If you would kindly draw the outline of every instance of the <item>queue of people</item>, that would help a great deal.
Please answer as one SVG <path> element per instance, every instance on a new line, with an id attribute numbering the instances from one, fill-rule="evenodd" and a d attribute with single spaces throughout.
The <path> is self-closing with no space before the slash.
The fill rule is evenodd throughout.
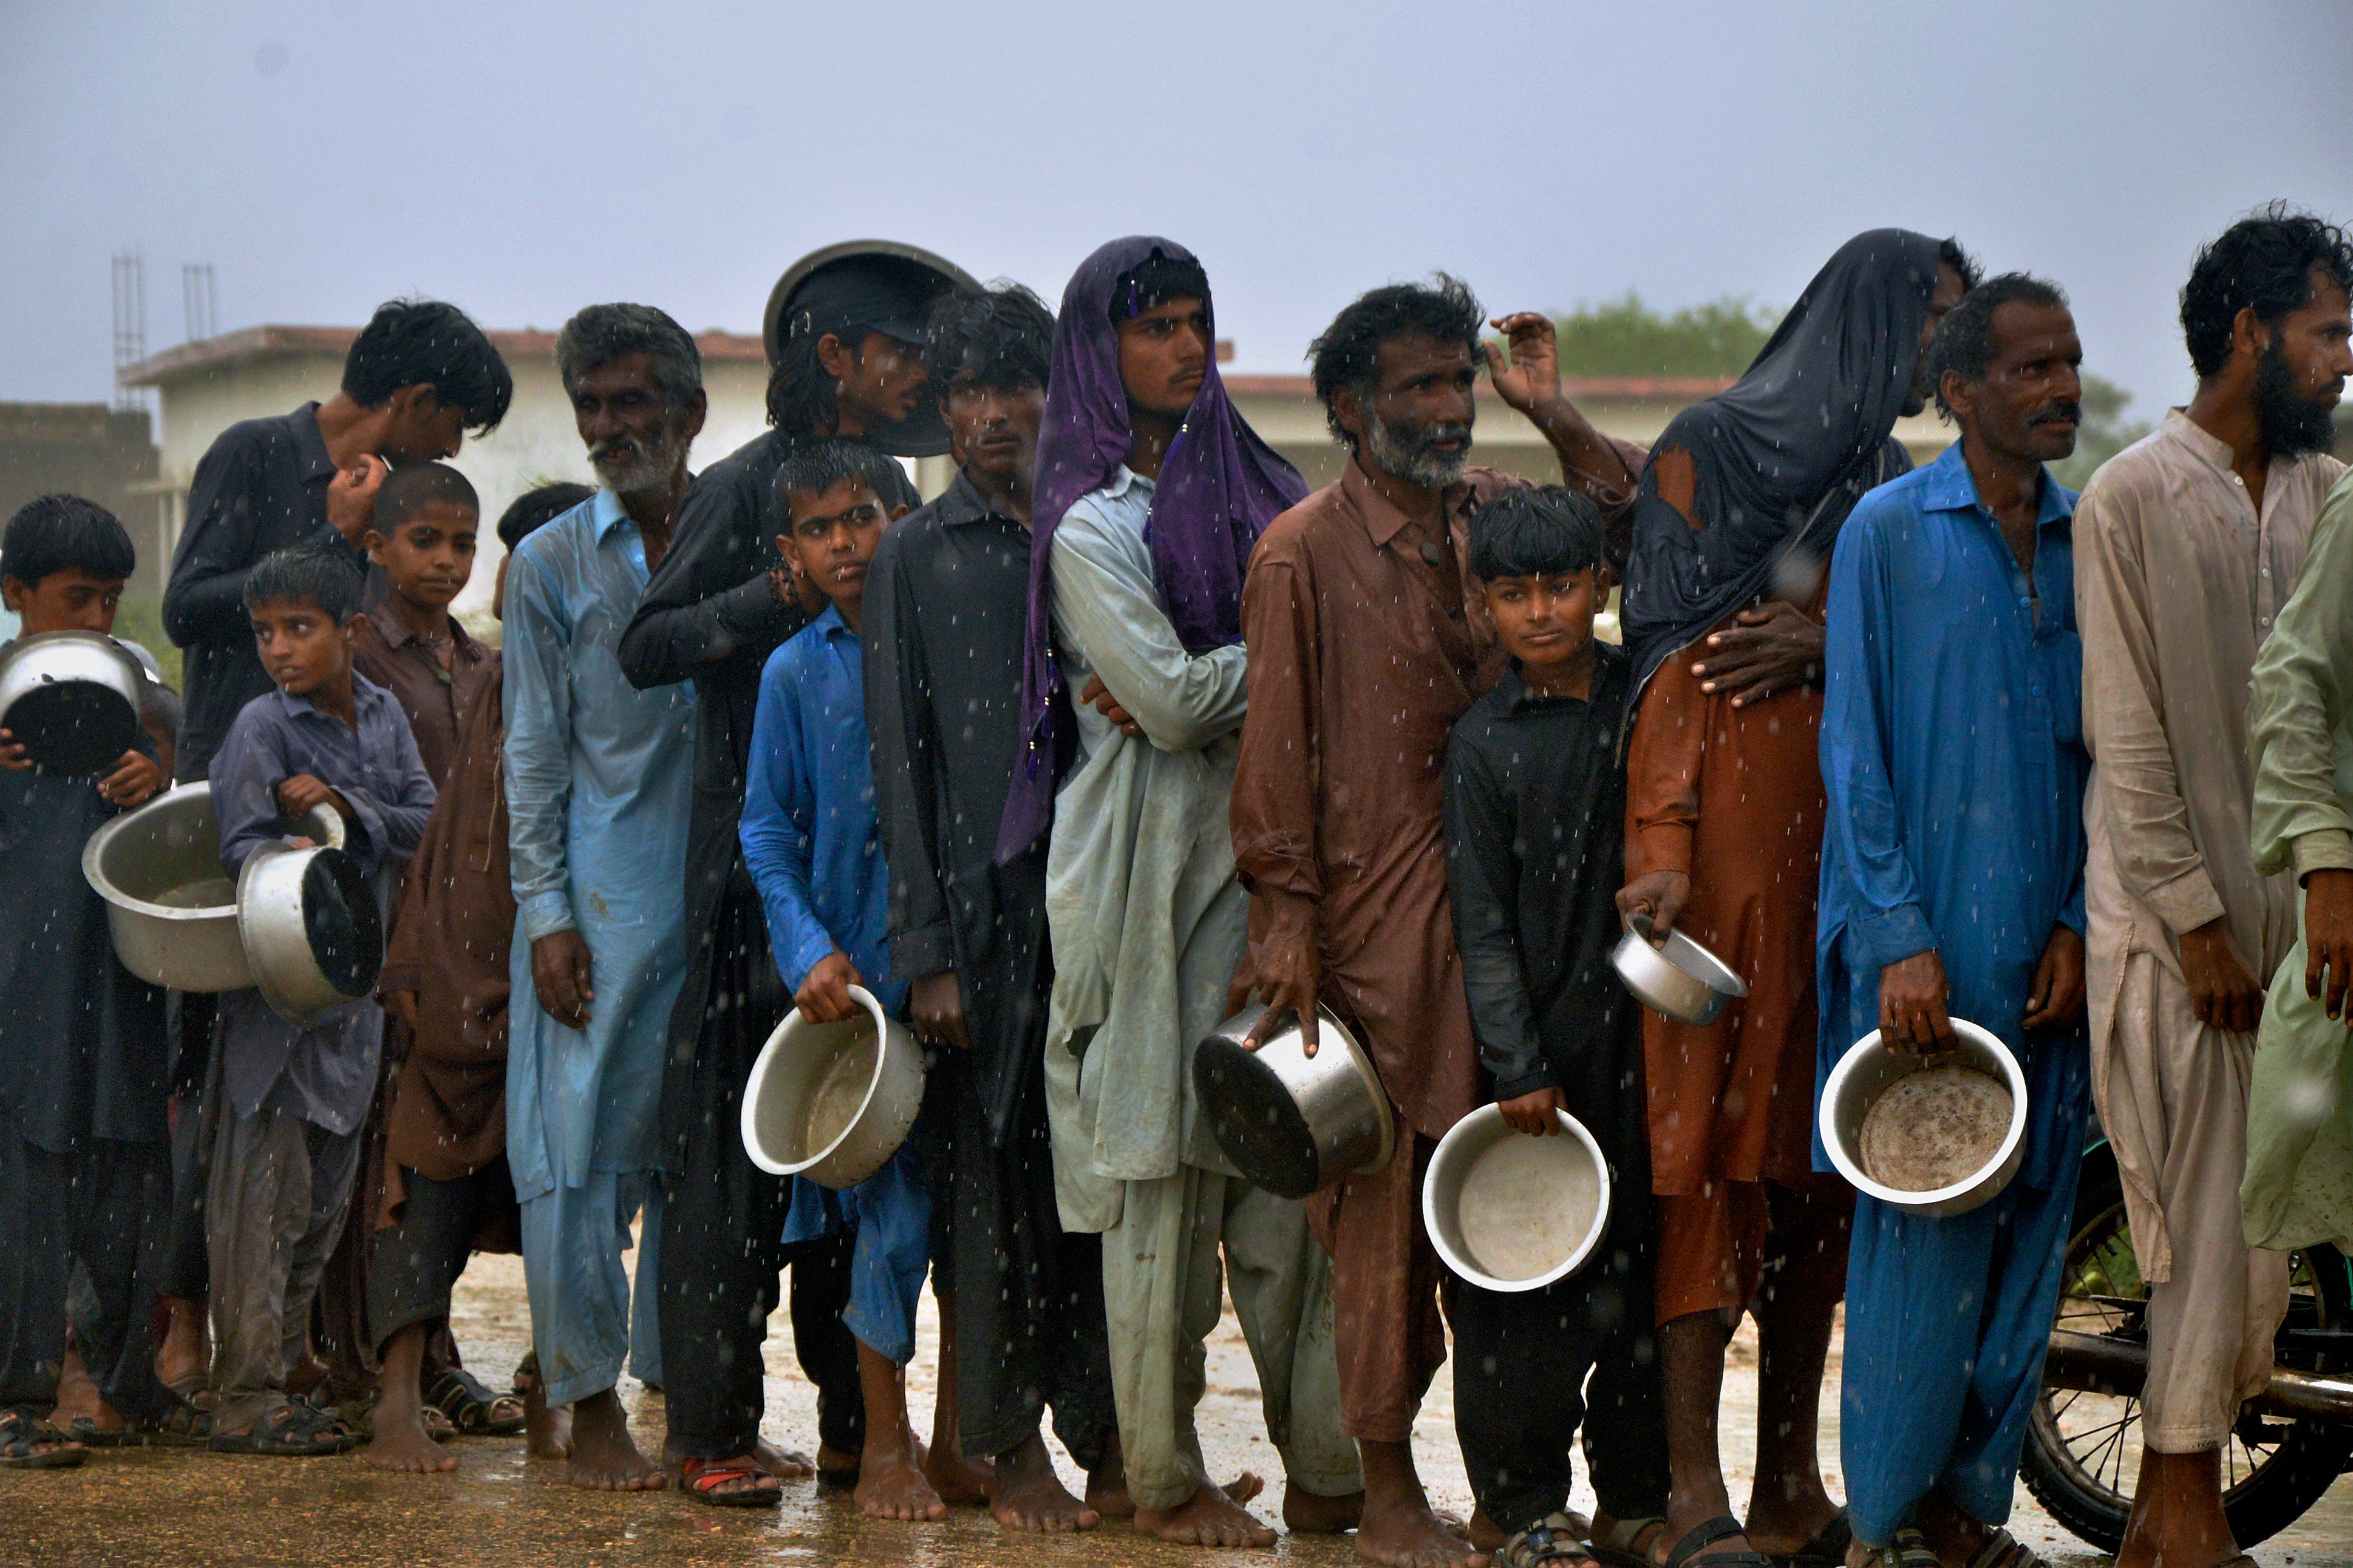
<path id="1" fill-rule="evenodd" d="M 695 473 L 707 402 L 694 338 L 650 305 L 588 306 L 557 337 L 557 366 L 598 485 L 537 489 L 498 519 L 497 650 L 449 614 L 477 560 L 479 499 L 448 458 L 507 415 L 513 383 L 490 340 L 447 304 L 388 303 L 359 335 L 334 397 L 226 432 L 200 467 L 164 605 L 188 673 L 185 714 L 159 693 L 131 751 L 98 777 L 55 775 L 0 742 L 0 1466 L 65 1470 L 132 1441 L 449 1472 L 454 1435 L 514 1436 L 584 1488 L 765 1508 L 809 1474 L 895 1522 L 986 1506 L 1008 1531 L 1137 1530 L 1207 1548 L 1271 1545 L 1258 1476 L 1212 1477 L 1196 1428 L 1209 1336 L 1229 1300 L 1254 1363 L 1288 1531 L 1342 1534 L 1395 1568 L 2036 1568 L 2005 1527 L 2048 1346 L 2087 1127 L 2112 1142 L 2150 1301 L 2141 1483 L 2119 1563 L 2211 1568 L 2234 1561 L 2218 1458 L 2287 1309 L 2286 1248 L 2352 1235 L 2353 1130 L 2339 1090 L 2353 963 L 2353 808 L 2340 782 L 2353 656 L 2353 485 L 2327 449 L 2353 335 L 2353 239 L 2316 217 L 2265 207 L 2203 248 L 2181 293 L 2196 395 L 2074 494 L 2047 469 L 2076 444 L 2083 349 L 2057 284 L 1980 268 L 1958 242 L 1885 228 L 1840 247 L 1737 384 L 1677 416 L 1648 451 L 1602 436 L 1563 394 L 1549 321 L 1487 312 L 1454 279 L 1380 287 L 1341 309 L 1308 356 L 1345 468 L 1314 492 L 1226 395 L 1204 263 L 1168 238 L 1117 239 L 1083 261 L 1053 311 L 1029 289 L 849 257 L 800 278 L 771 334 L 770 430 Z M 390 932 L 375 993 L 295 1025 L 250 991 L 168 995 L 122 968 L 79 859 L 90 834 L 172 780 L 211 784 L 225 877 L 332 813 Z M 1934 1053 L 1960 1018 L 1993 1033 L 2022 1066 L 2031 1109 L 2018 1174 L 1991 1204 L 1934 1218 L 1854 1192 L 1816 1131 L 1820 1084 L 1860 1038 Z M 1253 1005 L 1316 1041 L 1320 1009 L 1362 1041 L 1396 1119 L 1393 1157 L 1301 1201 L 1255 1186 L 1213 1137 L 1192 1048 Z M 930 1060 L 915 1130 L 881 1170 L 840 1192 L 764 1173 L 738 1134 L 747 1076 L 780 1022 L 854 1016 L 857 986 L 913 1028 Z M 1617 1194 L 1590 1262 L 1543 1289 L 1500 1292 L 1450 1275 L 1424 1226 L 1420 1191 L 1439 1140 L 1488 1103 L 1522 1136 L 1590 1131 Z M 108 631 L 135 556 L 121 523 L 85 500 L 49 496 L 6 524 L 0 585 L 26 632 Z M 505 1393 L 485 1384 L 448 1331 L 451 1292 L 474 1250 L 522 1254 L 533 1345 Z M 1704 944 L 1747 988 L 1705 1026 L 1640 1009 L 1609 967 L 1627 927 Z M 1432 1509 L 1412 1452 L 1413 1421 L 1451 1352 L 1457 1433 L 1478 1511 L 1464 1528 Z M 1735 1513 L 1715 1423 L 1731 1333 L 1747 1314 L 1760 1336 L 1755 1492 Z M 765 1440 L 762 1340 L 782 1300 L 819 1414 L 813 1454 Z M 1557 484 L 1472 466 L 1480 376 L 1552 447 Z M 1841 1505 L 1824 1483 L 1815 1411 L 1842 1301 Z M 925 1283 L 939 1302 L 937 1400 L 921 1441 L 906 1389 Z M 664 1450 L 638 1449 L 617 1390 L 625 1368 L 664 1396 Z M 1959 439 L 1916 470 L 1894 429 L 1933 402 Z M 938 443 L 958 471 L 928 502 L 896 459 Z M 1568 1510 L 1579 1441 L 1599 1506 Z M 1595 634 L 1619 589 L 1622 644 Z"/>

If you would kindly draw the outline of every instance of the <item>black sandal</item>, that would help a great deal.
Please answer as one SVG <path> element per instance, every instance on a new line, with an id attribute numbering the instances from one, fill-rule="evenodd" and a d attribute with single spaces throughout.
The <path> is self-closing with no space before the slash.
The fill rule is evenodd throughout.
<path id="1" fill-rule="evenodd" d="M 454 1368 L 442 1374 L 424 1394 L 426 1404 L 448 1415 L 460 1436 L 509 1436 L 522 1433 L 526 1424 L 523 1398 L 519 1392 L 495 1395 L 476 1375 L 462 1368 Z M 497 1414 L 503 1406 L 509 1414 Z"/>
<path id="2" fill-rule="evenodd" d="M 343 1454 L 357 1447 L 361 1439 L 343 1419 L 294 1400 L 259 1417 L 247 1432 L 235 1434 L 215 1433 L 208 1445 L 210 1451 L 233 1454 L 308 1458 Z"/>
<path id="3" fill-rule="evenodd" d="M 2052 1568 L 2049 1564 L 2031 1549 L 2017 1541 L 2006 1529 L 1997 1528 L 1989 1533 L 1984 1542 L 1969 1561 L 1967 1568 Z"/>
<path id="4" fill-rule="evenodd" d="M 1535 1524 L 1510 1535 L 1492 1558 L 1496 1568 L 1538 1568 L 1546 1563 L 1597 1565 L 1599 1562 L 1585 1542 L 1577 1535 L 1577 1521 L 1565 1512 L 1557 1512 L 1545 1517 Z"/>
<path id="5" fill-rule="evenodd" d="M 1889 1543 L 1868 1549 L 1874 1568 L 1941 1568 L 1941 1562 L 1917 1529 L 1906 1527 L 1894 1531 Z"/>
<path id="6" fill-rule="evenodd" d="M 1848 1552 L 1854 1540 L 1846 1509 L 1841 1508 L 1833 1517 L 1806 1545 L 1785 1556 L 1767 1553 L 1779 1568 L 1844 1568 Z"/>
<path id="7" fill-rule="evenodd" d="M 89 1451 L 78 1440 L 48 1422 L 21 1409 L 0 1410 L 0 1468 L 50 1470 L 79 1467 L 86 1462 Z"/>
<path id="8" fill-rule="evenodd" d="M 1614 1521 L 1609 1531 L 1594 1532 L 1588 1543 L 1592 1555 L 1608 1568 L 1656 1568 L 1651 1551 L 1665 1530 L 1667 1521 L 1662 1516 L 1641 1516 Z"/>
<path id="9" fill-rule="evenodd" d="M 1704 1564 L 1710 1568 L 1777 1568 L 1770 1558 L 1753 1550 L 1707 1553 L 1707 1548 L 1723 1540 L 1745 1536 L 1745 1527 L 1730 1515 L 1718 1515 L 1694 1528 L 1670 1550 L 1664 1568 L 1688 1568 L 1694 1564 Z"/>
<path id="10" fill-rule="evenodd" d="M 148 1441 L 161 1447 L 206 1447 L 214 1435 L 212 1412 L 193 1401 L 180 1399 L 150 1424 Z"/>

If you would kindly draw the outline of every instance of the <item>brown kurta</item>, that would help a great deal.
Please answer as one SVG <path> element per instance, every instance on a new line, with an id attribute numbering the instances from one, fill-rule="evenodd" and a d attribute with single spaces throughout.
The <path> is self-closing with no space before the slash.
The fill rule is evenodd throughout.
<path id="1" fill-rule="evenodd" d="M 353 655 L 355 668 L 366 678 L 389 690 L 408 718 L 424 765 L 438 791 L 446 789 L 459 747 L 460 731 L 482 683 L 496 671 L 495 657 L 452 618 L 449 623 L 453 657 L 446 672 L 433 648 L 418 639 L 385 600 L 364 617 Z"/>

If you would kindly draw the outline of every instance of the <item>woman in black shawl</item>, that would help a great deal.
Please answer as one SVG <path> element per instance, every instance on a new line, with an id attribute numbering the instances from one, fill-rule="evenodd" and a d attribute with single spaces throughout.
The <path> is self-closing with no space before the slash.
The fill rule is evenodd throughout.
<path id="1" fill-rule="evenodd" d="M 1921 374 L 1926 343 L 1975 271 L 1957 244 L 1887 228 L 1852 238 L 1822 268 L 1737 384 L 1675 417 L 1654 446 L 1636 501 L 1622 620 L 1640 685 L 1630 721 L 1624 910 L 1647 915 L 1657 936 L 1676 926 L 1730 963 L 1750 988 L 1716 1025 L 1698 1029 L 1644 1013 L 1645 1066 L 1660 1239 L 1656 1309 L 1674 1476 L 1665 1539 L 1698 1568 L 1765 1568 L 1758 1552 L 1842 1555 L 1844 1521 L 1823 1489 L 1814 1445 L 1820 1369 L 1844 1275 L 1849 1194 L 1811 1172 L 1815 900 L 1823 820 L 1820 763 L 1821 588 L 1837 531 L 1862 494 L 1912 467 L 1892 432 L 1898 417 L 1926 405 Z M 1744 1531 L 1729 1515 L 1715 1429 L 1727 1331 L 1767 1278 L 1756 1503 Z"/>

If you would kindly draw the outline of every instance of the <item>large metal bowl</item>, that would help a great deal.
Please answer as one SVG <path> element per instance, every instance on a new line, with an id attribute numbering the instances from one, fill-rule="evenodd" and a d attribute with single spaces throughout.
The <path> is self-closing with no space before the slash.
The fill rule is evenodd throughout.
<path id="1" fill-rule="evenodd" d="M 1746 983 L 1716 956 L 1679 931 L 1671 931 L 1662 948 L 1653 946 L 1644 927 L 1630 924 L 1612 953 L 1613 965 L 1629 990 L 1642 1004 L 1670 1018 L 1689 1025 L 1704 1026 L 1716 1022 L 1731 1000 L 1747 996 Z"/>
<path id="2" fill-rule="evenodd" d="M 81 776 L 110 772 L 137 741 L 144 673 L 136 657 L 107 636 L 85 631 L 61 631 L 17 637 L 0 657 L 0 728 L 7 728 L 31 761 L 47 771 Z"/>
<path id="3" fill-rule="evenodd" d="M 980 286 L 971 276 L 943 257 L 902 241 L 860 239 L 835 243 L 804 256 L 786 269 L 773 288 L 764 312 L 764 343 L 768 364 L 773 370 L 793 329 L 795 298 L 814 274 L 829 268 L 854 268 L 888 274 L 930 300 L 955 289 L 976 289 Z M 935 397 L 925 395 L 906 420 L 868 430 L 865 440 L 892 456 L 915 458 L 942 455 L 949 450 L 949 436 Z"/>
<path id="4" fill-rule="evenodd" d="M 2014 1054 L 1992 1032 L 1956 1016 L 1951 1021 L 1957 1043 L 1954 1050 L 1928 1058 L 1883 1047 L 1881 1032 L 1875 1030 L 1856 1042 L 1831 1069 L 1824 1084 L 1819 1109 L 1819 1131 L 1832 1164 L 1858 1191 L 1899 1210 L 1936 1217 L 1957 1215 L 1978 1207 L 2000 1194 L 2014 1177 L 2022 1161 L 2029 1100 L 2023 1071 Z M 1951 1063 L 1971 1068 L 2002 1082 L 2012 1096 L 2012 1113 L 2009 1129 L 1993 1159 L 1969 1177 L 1939 1189 L 1914 1192 L 1885 1186 L 1866 1174 L 1861 1158 L 1862 1121 L 1874 1101 L 1897 1080 L 1929 1066 Z"/>
<path id="5" fill-rule="evenodd" d="M 374 889 L 356 861 L 341 848 L 321 843 L 308 849 L 265 843 L 248 857 L 238 880 L 236 913 L 239 935 L 256 986 L 273 1011 L 300 1026 L 315 1023 L 329 1011 L 369 994 L 381 970 L 385 938 Z"/>
<path id="6" fill-rule="evenodd" d="M 921 1108 L 925 1073 L 921 1047 L 906 1026 L 889 1017 L 871 993 L 854 984 L 849 990 L 863 1016 L 831 1023 L 810 1023 L 796 1008 L 773 1033 L 752 1068 L 741 1103 L 741 1133 L 747 1153 L 760 1169 L 779 1175 L 801 1175 L 834 1190 L 851 1187 L 879 1171 L 906 1141 Z"/>
<path id="7" fill-rule="evenodd" d="M 1488 1291 L 1518 1292 L 1540 1289 L 1577 1271 L 1589 1258 L 1606 1233 L 1611 1201 L 1611 1183 L 1606 1158 L 1587 1128 L 1565 1111 L 1556 1112 L 1563 1134 L 1538 1138 L 1519 1132 L 1505 1122 L 1500 1108 L 1491 1104 L 1472 1111 L 1448 1131 L 1432 1154 L 1421 1190 L 1424 1225 L 1440 1258 L 1462 1279 Z"/>
<path id="8" fill-rule="evenodd" d="M 1318 1008 L 1319 1049 L 1308 1058 L 1296 1017 L 1290 1017 L 1252 1052 L 1242 1044 L 1266 1011 L 1254 1006 L 1221 1024 L 1198 1047 L 1192 1063 L 1197 1094 L 1219 1148 L 1244 1178 L 1281 1197 L 1302 1199 L 1353 1175 L 1374 1173 L 1386 1166 L 1394 1150 L 1395 1131 L 1388 1097 L 1369 1058 L 1349 1030 L 1327 1009 Z"/>

